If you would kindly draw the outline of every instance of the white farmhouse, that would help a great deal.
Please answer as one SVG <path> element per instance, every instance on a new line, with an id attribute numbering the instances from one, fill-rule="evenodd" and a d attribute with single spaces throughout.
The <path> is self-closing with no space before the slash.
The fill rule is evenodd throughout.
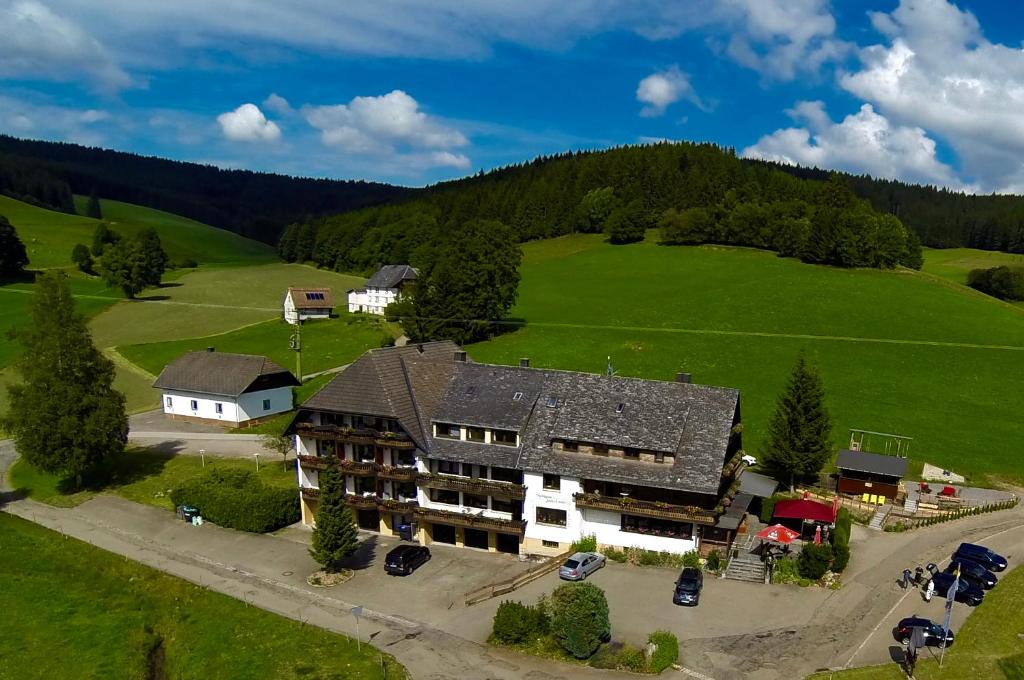
<path id="1" fill-rule="evenodd" d="M 364 289 L 348 290 L 348 312 L 362 312 L 383 315 L 386 307 L 399 298 L 404 287 L 417 278 L 418 270 L 408 265 L 384 265 L 371 278 L 366 281 Z"/>
<path id="2" fill-rule="evenodd" d="M 193 421 L 222 424 L 231 427 L 291 410 L 293 406 L 292 386 L 300 385 L 292 373 L 263 356 L 258 356 L 217 352 L 212 349 L 205 351 L 192 351 L 180 357 L 166 366 L 153 385 L 162 392 L 163 412 L 173 418 Z"/>
<path id="3" fill-rule="evenodd" d="M 303 288 L 289 287 L 283 305 L 284 319 L 290 324 L 311 319 L 325 319 L 330 318 L 334 308 L 333 294 L 331 288 Z"/>

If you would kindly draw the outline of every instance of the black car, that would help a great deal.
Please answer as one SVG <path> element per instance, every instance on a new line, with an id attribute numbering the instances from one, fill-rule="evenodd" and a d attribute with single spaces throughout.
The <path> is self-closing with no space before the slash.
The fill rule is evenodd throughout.
<path id="1" fill-rule="evenodd" d="M 957 550 L 952 556 L 953 559 L 964 559 L 973 561 L 992 571 L 1001 571 L 1005 570 L 1007 566 L 1007 562 L 1006 558 L 980 545 L 967 543 L 961 543 Z"/>
<path id="2" fill-rule="evenodd" d="M 984 592 L 978 584 L 970 580 L 971 579 L 959 579 L 955 600 L 973 606 L 979 605 L 983 600 L 984 596 Z M 954 575 L 942 572 L 934 574 L 932 578 L 936 593 L 941 596 L 946 596 L 955 579 Z"/>
<path id="3" fill-rule="evenodd" d="M 913 616 L 905 618 L 899 621 L 894 632 L 895 638 L 900 642 L 906 645 L 910 641 L 914 628 L 918 627 L 922 628 L 925 644 L 929 646 L 940 647 L 943 636 L 942 626 L 922 617 Z M 954 633 L 950 630 L 945 632 L 946 647 L 952 646 L 954 639 Z"/>
<path id="4" fill-rule="evenodd" d="M 384 564 L 386 573 L 394 575 L 409 575 L 417 568 L 432 558 L 428 548 L 414 545 L 400 545 L 392 550 L 386 555 Z"/>
<path id="5" fill-rule="evenodd" d="M 698 605 L 703 583 L 703 574 L 698 568 L 688 567 L 683 569 L 676 582 L 673 599 L 674 604 L 693 606 Z"/>
<path id="6" fill-rule="evenodd" d="M 966 578 L 976 582 L 984 589 L 990 589 L 994 587 L 997 582 L 997 577 L 990 571 L 980 564 L 966 559 L 953 559 L 944 572 L 952 574 L 958 569 L 962 578 Z"/>

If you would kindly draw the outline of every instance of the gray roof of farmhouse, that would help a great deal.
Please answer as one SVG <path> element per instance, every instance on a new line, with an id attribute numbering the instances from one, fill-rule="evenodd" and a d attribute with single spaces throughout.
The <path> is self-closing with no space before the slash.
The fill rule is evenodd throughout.
<path id="1" fill-rule="evenodd" d="M 555 370 L 484 364 L 455 360 L 456 345 L 448 342 L 424 344 L 420 352 L 415 346 L 370 350 L 301 407 L 308 409 L 395 417 L 428 456 L 440 459 L 505 467 L 717 495 L 735 420 L 738 416 L 739 393 L 733 389 L 683 383 L 607 376 Z M 670 465 L 554 450 L 550 445 L 555 438 L 672 453 L 675 457 Z M 520 447 L 449 440 L 432 436 L 432 421 L 518 431 Z"/>
<path id="2" fill-rule="evenodd" d="M 152 386 L 159 389 L 184 391 L 226 397 L 237 397 L 246 392 L 283 386 L 298 385 L 298 380 L 286 369 L 265 357 L 261 356 L 208 351 L 193 351 L 185 354 L 166 366 Z"/>
<path id="3" fill-rule="evenodd" d="M 416 280 L 418 273 L 416 269 L 408 265 L 384 265 L 367 280 L 364 284 L 364 288 L 397 288 L 404 282 L 408 280 Z"/>
<path id="4" fill-rule="evenodd" d="M 907 459 L 883 454 L 847 450 L 839 450 L 835 466 L 841 470 L 849 470 L 876 474 L 886 476 L 903 478 L 907 470 Z"/>

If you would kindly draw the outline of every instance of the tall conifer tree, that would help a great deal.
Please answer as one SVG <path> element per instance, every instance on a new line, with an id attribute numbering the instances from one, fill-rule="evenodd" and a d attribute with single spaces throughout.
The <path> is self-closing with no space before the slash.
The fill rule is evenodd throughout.
<path id="1" fill-rule="evenodd" d="M 10 406 L 3 425 L 12 434 L 20 454 L 34 467 L 50 473 L 74 476 L 80 486 L 83 476 L 105 459 L 122 453 L 126 443 L 128 430 L 124 396 L 113 389 L 114 366 L 93 344 L 83 317 L 74 310 L 74 302 L 60 272 L 39 276 L 31 303 L 29 325 L 12 333 L 23 349 L 15 364 L 22 381 L 9 386 Z"/>
<path id="2" fill-rule="evenodd" d="M 788 481 L 792 489 L 796 482 L 818 473 L 828 460 L 832 452 L 830 440 L 831 428 L 830 417 L 824 402 L 825 395 L 823 383 L 817 369 L 807 362 L 805 355 L 801 352 L 785 390 L 780 397 L 774 414 L 769 424 L 769 439 L 764 455 L 764 461 L 767 468 L 782 481 Z"/>
<path id="3" fill-rule="evenodd" d="M 358 547 L 358 531 L 351 510 L 344 504 L 345 488 L 345 478 L 340 469 L 338 458 L 331 456 L 326 467 L 318 473 L 320 495 L 318 508 L 316 514 L 310 554 L 328 572 L 336 572 L 344 559 L 352 555 Z"/>
<path id="4" fill-rule="evenodd" d="M 93 187 L 90 193 L 86 208 L 86 216 L 97 219 L 102 219 L 102 211 L 100 202 L 97 196 L 95 187 Z"/>
<path id="5" fill-rule="evenodd" d="M 15 229 L 4 216 L 0 216 L 0 279 L 2 279 L 16 275 L 21 272 L 28 263 L 27 252 Z"/>

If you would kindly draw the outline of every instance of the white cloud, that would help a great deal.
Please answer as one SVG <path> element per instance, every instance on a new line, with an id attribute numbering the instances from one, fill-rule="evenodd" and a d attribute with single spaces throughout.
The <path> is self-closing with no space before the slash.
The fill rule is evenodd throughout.
<path id="1" fill-rule="evenodd" d="M 469 142 L 463 133 L 422 112 L 417 101 L 402 90 L 395 90 L 385 95 L 356 97 L 347 104 L 317 106 L 307 105 L 301 109 L 310 125 L 319 130 L 324 143 L 352 154 L 387 156 L 397 154 L 415 158 L 417 163 L 426 163 L 438 166 L 469 167 L 469 159 L 463 155 L 451 153 L 450 149 L 466 146 Z"/>
<path id="2" fill-rule="evenodd" d="M 294 110 L 286 99 L 280 96 L 275 93 L 271 93 L 262 104 L 263 108 L 267 110 L 278 114 L 282 116 L 288 116 L 294 113 Z"/>
<path id="3" fill-rule="evenodd" d="M 23 100 L 0 94 L 0 132 L 36 139 L 53 139 L 72 142 L 90 146 L 97 146 L 106 142 L 108 131 L 113 127 L 119 127 L 121 123 L 107 111 L 95 109 L 81 109 Z"/>
<path id="4" fill-rule="evenodd" d="M 673 65 L 669 69 L 651 74 L 640 81 L 636 91 L 636 99 L 645 105 L 639 114 L 646 117 L 655 117 L 663 115 L 667 107 L 683 98 L 703 109 L 704 105 L 696 94 L 687 75 L 679 70 L 678 66 Z"/>
<path id="5" fill-rule="evenodd" d="M 820 101 L 799 103 L 787 113 L 804 126 L 781 129 L 763 137 L 755 144 L 743 150 L 743 157 L 765 159 L 784 163 L 870 174 L 875 177 L 892 178 L 964 189 L 951 167 L 937 159 L 935 143 L 922 128 L 896 125 L 877 113 L 870 104 L 864 104 L 857 113 L 849 115 L 840 123 L 833 122 Z"/>
<path id="6" fill-rule="evenodd" d="M 268 120 L 256 104 L 246 103 L 241 105 L 234 110 L 220 114 L 217 118 L 225 137 L 234 141 L 257 142 L 255 141 L 270 142 L 277 141 L 281 135 L 280 129 L 276 123 Z"/>
<path id="7" fill-rule="evenodd" d="M 876 44 L 860 50 L 861 69 L 841 75 L 840 84 L 845 90 L 871 103 L 888 118 L 901 124 L 922 127 L 947 143 L 957 152 L 964 173 L 976 180 L 984 191 L 1019 191 L 1024 188 L 1024 84 L 1024 50 L 990 42 L 984 36 L 975 16 L 943 0 L 903 0 L 894 12 L 871 14 L 872 25 L 887 39 L 887 44 Z"/>
<path id="8" fill-rule="evenodd" d="M 35 0 L 16 0 L 6 3 L 0 2 L 0 24 L 3 28 L 3 35 L 0 41 L 0 77 L 23 79 L 37 77 L 59 81 L 71 81 L 84 76 L 101 89 L 115 91 L 132 85 L 132 80 L 111 57 L 106 48 L 73 21 L 55 13 L 47 6 Z"/>

